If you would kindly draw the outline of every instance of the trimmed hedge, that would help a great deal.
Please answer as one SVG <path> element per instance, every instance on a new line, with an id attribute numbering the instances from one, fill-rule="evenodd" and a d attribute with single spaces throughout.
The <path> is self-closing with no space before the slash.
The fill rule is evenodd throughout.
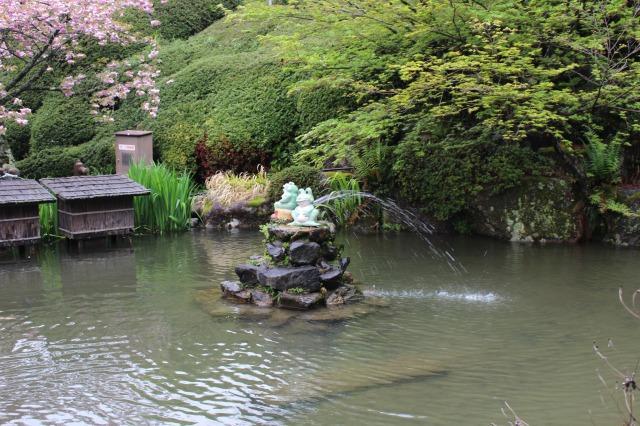
<path id="1" fill-rule="evenodd" d="M 91 140 L 95 134 L 96 128 L 94 117 L 90 113 L 90 104 L 86 98 L 78 97 L 65 98 L 61 95 L 55 95 L 46 99 L 41 107 L 34 116 L 31 123 L 31 149 L 33 153 L 49 148 L 64 146 L 78 145 Z"/>
<path id="2" fill-rule="evenodd" d="M 300 188 L 311 187 L 315 198 L 328 192 L 329 188 L 326 179 L 320 170 L 306 165 L 297 165 L 288 167 L 269 175 L 270 186 L 269 184 L 268 198 L 271 202 L 279 200 L 282 194 L 283 185 L 288 182 L 294 182 Z"/>
<path id="3" fill-rule="evenodd" d="M 19 125 L 14 122 L 8 122 L 5 137 L 8 144 L 16 161 L 22 160 L 28 155 L 29 149 L 30 134 L 31 130 L 30 125 L 22 126 Z"/>
<path id="4" fill-rule="evenodd" d="M 241 1 L 238 0 L 169 0 L 166 4 L 156 4 L 155 17 L 161 21 L 161 25 L 159 30 L 162 37 L 169 40 L 178 39 L 185 39 L 203 30 L 216 21 L 225 16 L 224 8 L 230 9 L 235 9 Z M 225 8 L 220 7 L 221 3 Z"/>
<path id="5" fill-rule="evenodd" d="M 60 177 L 69 176 L 72 174 L 75 161 L 79 159 L 89 168 L 91 174 L 104 174 L 113 173 L 115 169 L 115 155 L 113 138 L 104 138 L 77 146 L 67 147 L 57 147 L 45 149 L 37 152 L 22 160 L 17 162 L 17 166 L 23 177 L 37 179 L 48 177 Z"/>
<path id="6" fill-rule="evenodd" d="M 253 54 L 208 57 L 189 66 L 172 76 L 173 84 L 164 86 L 161 95 L 163 105 L 157 119 L 144 121 L 154 132 L 154 139 L 159 149 L 161 159 L 169 165 L 181 169 L 185 168 L 192 172 L 196 172 L 195 151 L 197 142 L 207 135 L 207 148 L 212 152 L 247 149 L 253 152 L 264 153 L 265 157 L 275 158 L 277 163 L 286 164 L 290 156 L 290 150 L 294 145 L 294 136 L 299 125 L 294 99 L 287 94 L 288 86 L 295 81 L 295 76 L 285 71 L 280 64 L 272 63 L 272 58 Z"/>

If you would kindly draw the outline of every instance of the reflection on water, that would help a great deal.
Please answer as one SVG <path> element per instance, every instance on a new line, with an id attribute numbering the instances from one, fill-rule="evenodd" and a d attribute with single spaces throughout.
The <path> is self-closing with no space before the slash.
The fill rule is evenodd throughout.
<path id="1" fill-rule="evenodd" d="M 640 268 L 635 251 L 595 246 L 534 246 L 506 244 L 489 240 L 462 238 L 447 241 L 469 273 L 454 275 L 445 263 L 434 258 L 422 241 L 409 235 L 373 236 L 344 236 L 344 244 L 353 261 L 351 269 L 369 296 L 381 298 L 385 303 L 344 315 L 344 319 L 251 312 L 238 315 L 239 309 L 219 303 L 216 287 L 220 280 L 232 278 L 234 264 L 261 249 L 259 232 L 234 234 L 195 232 L 169 238 L 145 238 L 134 241 L 134 249 L 89 250 L 75 255 L 60 247 L 46 248 L 29 262 L 0 262 L 0 423 L 91 424 L 205 423 L 232 424 L 434 424 L 486 424 L 500 421 L 504 399 L 531 424 L 583 425 L 592 417 L 597 424 L 613 424 L 616 412 L 594 371 L 602 366 L 591 351 L 592 340 L 615 342 L 606 352 L 617 366 L 634 368 L 637 356 L 638 323 L 622 311 L 615 298 L 618 285 L 634 288 Z"/>

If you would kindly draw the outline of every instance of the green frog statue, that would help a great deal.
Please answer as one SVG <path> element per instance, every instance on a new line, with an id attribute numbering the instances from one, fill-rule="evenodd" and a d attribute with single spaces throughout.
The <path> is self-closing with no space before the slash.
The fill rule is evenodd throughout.
<path id="1" fill-rule="evenodd" d="M 281 199 L 274 203 L 274 214 L 272 215 L 272 219 L 280 221 L 292 221 L 291 211 L 296 207 L 296 201 L 298 194 L 298 188 L 295 183 L 289 182 L 283 185 L 283 193 Z"/>
<path id="2" fill-rule="evenodd" d="M 319 210 L 313 205 L 314 197 L 311 188 L 299 189 L 296 199 L 297 206 L 291 213 L 293 220 L 289 225 L 294 226 L 306 226 L 313 227 L 321 225 L 317 221 Z"/>

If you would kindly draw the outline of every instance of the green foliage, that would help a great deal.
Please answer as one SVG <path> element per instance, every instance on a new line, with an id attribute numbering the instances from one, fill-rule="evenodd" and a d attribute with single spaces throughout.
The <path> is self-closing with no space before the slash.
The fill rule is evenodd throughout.
<path id="1" fill-rule="evenodd" d="M 90 169 L 90 173 L 95 174 L 104 173 L 108 174 L 113 172 L 115 167 L 115 156 L 112 138 L 103 138 L 94 141 L 76 146 L 50 148 L 39 151 L 20 161 L 16 164 L 24 177 L 36 179 L 47 177 L 58 177 L 69 176 L 72 174 L 75 161 L 79 159 Z"/>
<path id="2" fill-rule="evenodd" d="M 352 89 L 349 85 L 349 81 L 336 81 L 332 79 L 321 79 L 317 80 L 303 81 L 294 85 L 289 94 L 295 97 L 296 105 L 296 109 L 300 117 L 300 132 L 304 133 L 310 130 L 316 125 L 326 120 L 336 117 L 353 110 L 356 105 L 355 100 L 352 95 Z"/>
<path id="3" fill-rule="evenodd" d="M 163 38 L 170 40 L 175 39 L 185 39 L 203 30 L 215 21 L 220 19 L 225 16 L 225 8 L 230 9 L 235 9 L 241 1 L 237 0 L 225 0 L 221 1 L 213 0 L 170 0 L 165 3 L 157 4 L 155 8 L 155 17 L 161 21 L 160 32 Z"/>
<path id="4" fill-rule="evenodd" d="M 625 217 L 638 217 L 638 214 L 626 203 L 618 201 L 615 196 L 605 191 L 600 190 L 590 194 L 589 200 L 592 205 L 598 208 L 598 211 L 603 214 L 609 212 L 618 214 Z"/>
<path id="5" fill-rule="evenodd" d="M 188 173 L 178 173 L 164 165 L 158 164 L 147 166 L 140 164 L 134 164 L 129 171 L 129 177 L 149 189 L 151 194 L 145 197 L 136 197 L 134 201 L 135 219 L 136 226 L 152 232 L 160 234 L 185 230 L 189 228 L 191 215 L 191 201 L 194 185 Z"/>
<path id="6" fill-rule="evenodd" d="M 303 294 L 307 291 L 303 288 L 299 287 L 293 287 L 295 288 L 290 288 L 286 290 L 287 293 L 297 295 Z"/>
<path id="7" fill-rule="evenodd" d="M 8 143 L 14 157 L 17 161 L 21 160 L 27 156 L 29 149 L 30 134 L 31 130 L 30 125 L 21 126 L 13 122 L 10 122 L 6 124 L 7 130 L 4 137 Z"/>
<path id="8" fill-rule="evenodd" d="M 403 142 L 397 149 L 397 159 L 394 165 L 394 171 L 397 178 L 396 184 L 402 195 L 411 202 L 424 207 L 425 211 L 441 220 L 446 220 L 470 207 L 478 195 L 484 192 L 495 194 L 515 186 L 526 176 L 534 176 L 547 172 L 547 162 L 528 148 L 515 145 L 473 144 L 462 144 L 455 146 L 440 144 L 429 144 L 415 139 Z"/>
<path id="9" fill-rule="evenodd" d="M 60 94 L 46 99 L 41 107 L 33 118 L 31 125 L 31 149 L 34 154 L 42 150 L 57 147 L 77 145 L 91 140 L 95 134 L 96 123 L 90 112 L 90 106 L 87 99 L 80 97 L 65 98 Z"/>
<path id="10" fill-rule="evenodd" d="M 270 185 L 268 195 L 268 199 L 275 202 L 281 198 L 283 185 L 291 181 L 295 183 L 300 188 L 311 188 L 316 199 L 327 191 L 327 187 L 326 180 L 318 168 L 304 165 L 292 166 L 283 169 L 270 175 Z"/>
<path id="11" fill-rule="evenodd" d="M 296 154 L 296 162 L 312 164 L 317 167 L 321 167 L 328 163 L 339 166 L 348 165 L 355 167 L 357 177 L 368 184 L 374 184 L 380 181 L 386 175 L 387 165 L 387 158 L 390 153 L 387 145 L 399 134 L 398 119 L 397 115 L 384 104 L 374 103 L 343 118 L 333 119 L 322 122 L 309 132 L 299 137 L 299 141 L 304 148 Z"/>
<path id="12" fill-rule="evenodd" d="M 588 175 L 596 185 L 617 183 L 620 179 L 622 160 L 620 143 L 616 141 L 606 144 L 594 138 L 587 147 L 587 166 L 586 170 Z"/>

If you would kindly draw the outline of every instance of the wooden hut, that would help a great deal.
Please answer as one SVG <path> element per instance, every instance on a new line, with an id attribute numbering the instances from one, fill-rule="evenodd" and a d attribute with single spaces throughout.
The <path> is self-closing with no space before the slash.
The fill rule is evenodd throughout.
<path id="1" fill-rule="evenodd" d="M 39 203 L 50 203 L 55 202 L 54 197 L 36 181 L 17 178 L 0 177 L 0 247 L 21 246 L 37 243 L 40 239 Z"/>
<path id="2" fill-rule="evenodd" d="M 40 182 L 58 198 L 58 220 L 59 231 L 69 239 L 81 239 L 105 236 L 122 235 L 132 233 L 134 226 L 134 219 L 133 196 L 145 196 L 149 194 L 149 190 L 125 176 L 119 175 L 104 175 L 102 176 L 78 176 L 59 178 L 41 179 Z"/>

